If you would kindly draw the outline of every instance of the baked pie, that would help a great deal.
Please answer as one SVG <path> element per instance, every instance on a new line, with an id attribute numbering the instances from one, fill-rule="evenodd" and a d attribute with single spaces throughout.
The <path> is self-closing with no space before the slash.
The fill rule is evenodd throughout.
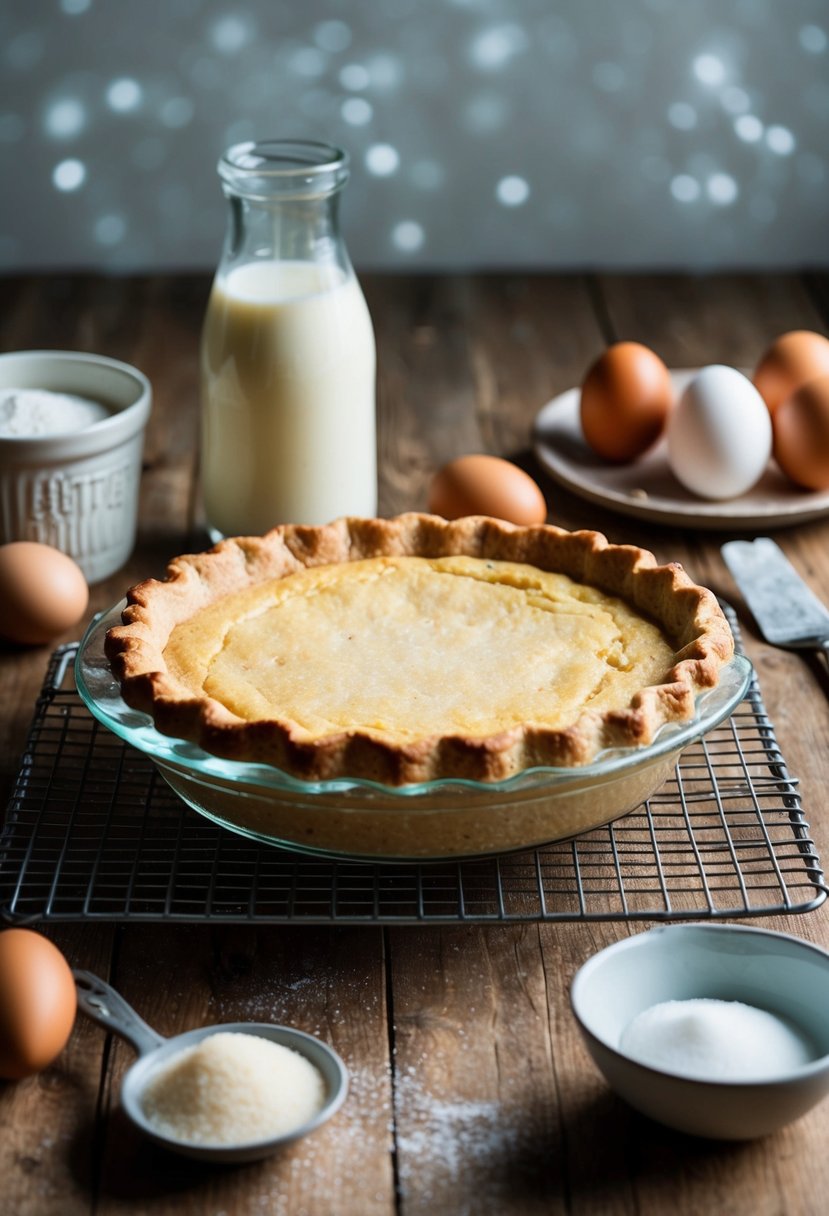
<path id="1" fill-rule="evenodd" d="M 444 777 L 496 781 L 533 766 L 583 766 L 605 748 L 647 746 L 664 723 L 693 718 L 697 692 L 715 685 L 734 649 L 731 631 L 713 593 L 695 584 L 677 563 L 662 565 L 641 547 L 612 544 L 593 531 L 568 532 L 550 525 L 518 527 L 485 516 L 449 521 L 412 512 L 392 519 L 344 518 L 325 526 L 279 526 L 262 537 L 228 538 L 209 552 L 175 558 L 162 581 L 148 580 L 130 589 L 121 624 L 107 632 L 106 651 L 127 703 L 150 714 L 160 732 L 192 741 L 211 754 L 239 761 L 266 763 L 303 779 L 368 778 L 394 786 Z"/>

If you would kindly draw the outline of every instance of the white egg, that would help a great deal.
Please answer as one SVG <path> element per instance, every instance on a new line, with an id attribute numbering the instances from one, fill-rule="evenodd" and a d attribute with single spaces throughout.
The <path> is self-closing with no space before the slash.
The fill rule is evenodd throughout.
<path id="1" fill-rule="evenodd" d="M 708 499 L 729 499 L 745 493 L 760 479 L 768 463 L 772 447 L 772 425 L 768 408 L 757 390 L 745 376 L 734 368 L 721 365 L 712 365 L 702 369 L 687 386 L 669 419 L 667 432 L 668 460 L 673 473 L 684 486 L 697 496 Z"/>

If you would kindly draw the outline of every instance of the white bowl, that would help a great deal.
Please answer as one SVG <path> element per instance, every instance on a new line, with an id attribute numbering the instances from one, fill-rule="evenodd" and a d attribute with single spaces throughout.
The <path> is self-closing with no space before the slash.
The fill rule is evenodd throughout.
<path id="1" fill-rule="evenodd" d="M 613 1089 L 633 1107 L 661 1123 L 691 1134 L 720 1139 L 749 1139 L 770 1133 L 802 1116 L 829 1092 L 829 953 L 793 936 L 741 926 L 694 924 L 659 927 L 616 943 L 591 958 L 576 974 L 571 989 L 571 1004 L 590 1055 Z M 768 1076 L 756 1081 L 698 1080 L 643 1065 L 619 1050 L 623 1032 L 638 1013 L 663 1001 L 703 998 L 740 1001 L 785 1018 L 815 1043 L 815 1059 L 792 1070 L 776 1072 L 771 1062 Z"/>
<path id="2" fill-rule="evenodd" d="M 98 355 L 56 351 L 28 351 L 0 355 L 0 388 L 40 389 L 82 396 L 99 402 L 109 409 L 108 416 L 79 430 L 38 436 L 0 436 L 0 543 L 23 540 L 52 545 L 74 558 L 90 582 L 101 581 L 126 563 L 135 542 L 144 431 L 151 409 L 151 386 L 143 373 L 124 363 Z"/>

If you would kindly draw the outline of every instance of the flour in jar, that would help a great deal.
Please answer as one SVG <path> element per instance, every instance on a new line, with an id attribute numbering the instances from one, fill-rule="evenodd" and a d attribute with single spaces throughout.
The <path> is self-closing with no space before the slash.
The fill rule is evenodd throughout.
<path id="1" fill-rule="evenodd" d="M 38 438 L 81 430 L 107 417 L 110 412 L 103 404 L 80 396 L 38 389 L 9 387 L 0 389 L 0 437 L 17 438 Z"/>

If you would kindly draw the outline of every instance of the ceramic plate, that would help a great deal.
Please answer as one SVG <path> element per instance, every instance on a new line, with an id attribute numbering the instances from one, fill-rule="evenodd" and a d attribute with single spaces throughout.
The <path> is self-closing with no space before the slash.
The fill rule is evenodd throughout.
<path id="1" fill-rule="evenodd" d="M 579 419 L 580 388 L 571 388 L 548 402 L 537 415 L 533 437 L 535 451 L 543 467 L 555 480 L 580 497 L 629 516 L 674 525 L 691 525 L 697 529 L 780 528 L 829 515 L 829 492 L 797 490 L 772 461 L 752 491 L 728 501 L 713 501 L 696 498 L 679 483 L 668 466 L 665 437 L 639 460 L 629 465 L 613 466 L 595 455 L 584 442 Z M 671 372 L 676 391 L 680 393 L 697 369 L 678 369 Z"/>

